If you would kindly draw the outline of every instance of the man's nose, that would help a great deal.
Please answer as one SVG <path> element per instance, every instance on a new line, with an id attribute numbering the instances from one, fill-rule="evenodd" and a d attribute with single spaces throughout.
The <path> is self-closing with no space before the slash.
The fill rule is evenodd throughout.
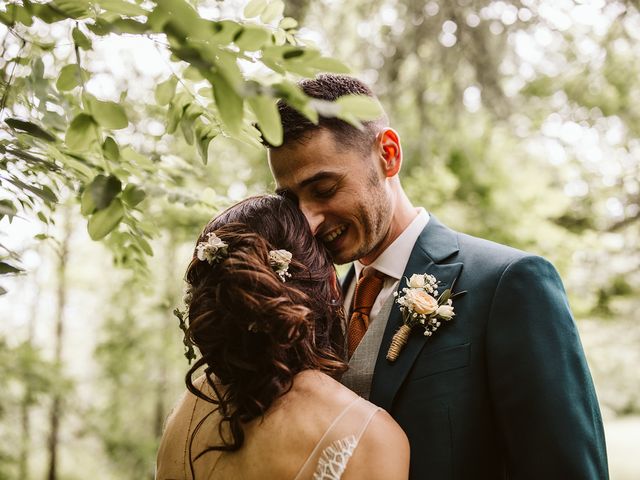
<path id="1" fill-rule="evenodd" d="M 307 221 L 314 236 L 317 234 L 320 226 L 324 220 L 324 216 L 321 211 L 311 205 L 301 203 L 299 206 Z"/>

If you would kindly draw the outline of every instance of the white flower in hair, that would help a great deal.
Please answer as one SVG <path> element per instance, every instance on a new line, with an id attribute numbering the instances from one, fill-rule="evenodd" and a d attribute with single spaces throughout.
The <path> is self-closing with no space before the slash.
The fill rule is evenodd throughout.
<path id="1" fill-rule="evenodd" d="M 291 275 L 288 271 L 289 266 L 292 259 L 292 255 L 289 251 L 282 249 L 278 250 L 273 250 L 269 252 L 269 262 L 270 266 L 274 269 L 275 273 L 279 275 L 282 281 L 285 282 L 287 277 L 291 277 Z"/>
<path id="2" fill-rule="evenodd" d="M 214 233 L 207 233 L 207 242 L 199 242 L 196 248 L 197 254 L 197 258 L 201 261 L 206 261 L 210 264 L 212 264 L 227 254 L 227 249 L 228 245 L 223 241 Z"/>

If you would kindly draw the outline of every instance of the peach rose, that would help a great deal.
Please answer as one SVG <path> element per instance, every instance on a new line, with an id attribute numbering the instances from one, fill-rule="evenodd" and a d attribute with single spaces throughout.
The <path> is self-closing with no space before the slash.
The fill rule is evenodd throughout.
<path id="1" fill-rule="evenodd" d="M 421 289 L 411 289 L 406 294 L 405 299 L 407 306 L 415 312 L 419 314 L 429 315 L 437 311 L 438 304 L 436 299 Z"/>

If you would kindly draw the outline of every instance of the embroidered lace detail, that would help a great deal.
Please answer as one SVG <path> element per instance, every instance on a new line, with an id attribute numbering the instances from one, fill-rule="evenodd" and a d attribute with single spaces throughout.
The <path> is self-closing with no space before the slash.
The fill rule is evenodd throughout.
<path id="1" fill-rule="evenodd" d="M 318 462 L 316 469 L 313 476 L 313 480 L 339 480 L 341 477 L 356 447 L 358 442 L 355 435 L 349 435 L 349 436 L 333 442 L 323 450 Z"/>

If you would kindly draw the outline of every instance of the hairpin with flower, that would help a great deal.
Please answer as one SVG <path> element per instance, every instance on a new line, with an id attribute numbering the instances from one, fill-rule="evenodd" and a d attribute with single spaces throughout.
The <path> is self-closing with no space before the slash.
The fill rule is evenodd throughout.
<path id="1" fill-rule="evenodd" d="M 215 233 L 211 232 L 207 234 L 207 240 L 199 242 L 196 247 L 196 255 L 199 261 L 206 261 L 211 265 L 219 260 L 228 254 L 228 244 L 221 240 Z"/>
<path id="2" fill-rule="evenodd" d="M 270 266 L 274 269 L 275 273 L 280 277 L 283 282 L 285 282 L 287 277 L 291 277 L 291 275 L 288 271 L 290 263 L 292 259 L 292 253 L 284 249 L 278 250 L 271 250 L 269 253 L 269 262 Z"/>

